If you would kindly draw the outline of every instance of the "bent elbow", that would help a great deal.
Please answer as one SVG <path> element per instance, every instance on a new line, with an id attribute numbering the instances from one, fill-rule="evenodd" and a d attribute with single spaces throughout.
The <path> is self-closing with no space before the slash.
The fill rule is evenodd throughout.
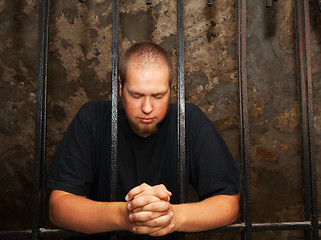
<path id="1" fill-rule="evenodd" d="M 239 219 L 240 214 L 239 210 L 240 212 L 240 197 L 238 193 L 237 195 L 235 195 L 230 204 L 230 223 L 228 224 L 231 224 L 235 222 Z"/>

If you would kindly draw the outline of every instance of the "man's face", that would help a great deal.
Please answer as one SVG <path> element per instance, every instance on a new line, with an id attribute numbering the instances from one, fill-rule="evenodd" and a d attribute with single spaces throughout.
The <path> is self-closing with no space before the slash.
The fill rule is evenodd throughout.
<path id="1" fill-rule="evenodd" d="M 165 117 L 169 103 L 170 97 L 169 74 L 166 64 L 150 66 L 142 66 L 137 64 L 133 61 L 129 61 L 128 65 L 126 81 L 123 86 L 120 84 L 120 95 L 122 98 L 123 107 L 125 111 L 129 125 L 136 134 L 142 137 L 147 137 L 157 132 L 157 126 Z"/>

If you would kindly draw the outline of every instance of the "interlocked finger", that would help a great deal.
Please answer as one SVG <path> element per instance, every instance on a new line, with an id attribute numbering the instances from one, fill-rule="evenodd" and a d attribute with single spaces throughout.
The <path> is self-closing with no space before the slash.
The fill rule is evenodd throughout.
<path id="1" fill-rule="evenodd" d="M 160 202 L 160 199 L 157 197 L 149 195 L 145 195 L 147 196 L 142 196 L 131 201 L 128 205 L 128 209 L 131 211 L 133 211 L 135 209 L 140 208 L 152 203 L 159 202 Z"/>
<path id="2" fill-rule="evenodd" d="M 167 211 L 171 208 L 171 204 L 170 203 L 166 201 L 161 200 L 159 201 L 153 202 L 149 204 L 145 205 L 144 206 L 133 209 L 132 212 L 135 213 L 145 211 L 159 212 L 163 212 Z"/>
<path id="3" fill-rule="evenodd" d="M 144 225 L 144 222 L 157 218 L 161 217 L 162 216 L 167 214 L 169 212 L 155 212 L 147 211 L 144 211 L 136 213 L 131 213 L 129 216 L 129 220 L 133 222 L 138 225 Z M 143 223 L 138 223 L 141 222 Z"/>
<path id="4" fill-rule="evenodd" d="M 157 237 L 166 235 L 173 232 L 174 230 L 174 224 L 171 223 L 166 226 L 162 228 L 161 228 L 158 230 L 149 234 L 151 236 Z"/>
<path id="5" fill-rule="evenodd" d="M 129 191 L 125 198 L 126 201 L 130 201 L 131 200 L 137 195 L 152 187 L 145 183 L 142 184 L 134 188 Z"/>
<path id="6" fill-rule="evenodd" d="M 134 196 L 134 198 L 137 198 L 143 196 L 150 195 L 155 196 L 165 201 L 169 201 L 172 194 L 172 193 L 168 191 L 164 185 L 159 185 L 152 187 L 145 190 L 141 192 Z"/>
<path id="7" fill-rule="evenodd" d="M 137 219 L 137 221 L 134 221 L 134 225 L 139 226 L 154 227 L 152 228 L 159 227 L 163 227 L 168 225 L 173 217 L 173 213 L 171 212 L 167 212 L 166 214 L 162 213 L 161 213 L 141 212 L 136 215 L 132 214 L 132 219 Z"/>

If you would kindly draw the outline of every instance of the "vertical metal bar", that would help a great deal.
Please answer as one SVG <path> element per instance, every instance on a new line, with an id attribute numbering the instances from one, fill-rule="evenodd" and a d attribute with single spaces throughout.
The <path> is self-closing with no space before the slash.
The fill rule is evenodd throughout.
<path id="1" fill-rule="evenodd" d="M 321 13 L 321 0 L 316 0 L 316 3 Z"/>
<path id="2" fill-rule="evenodd" d="M 266 0 L 266 7 L 269 8 L 272 6 L 272 0 Z"/>
<path id="3" fill-rule="evenodd" d="M 247 84 L 246 61 L 246 0 L 237 0 L 237 18 L 238 32 L 237 36 L 238 54 L 238 74 L 239 96 L 239 115 L 240 129 L 239 127 L 240 135 L 240 150 L 241 193 L 241 215 L 242 221 L 245 221 L 245 231 L 243 237 L 249 240 L 253 239 L 252 238 L 252 224 L 251 201 L 250 171 L 249 137 L 248 103 Z"/>
<path id="4" fill-rule="evenodd" d="M 178 103 L 177 114 L 178 120 L 177 124 L 178 124 L 177 128 L 178 146 L 178 156 L 179 184 L 180 202 L 183 203 L 186 201 L 186 174 L 185 151 L 185 92 L 184 69 L 184 0 L 177 0 L 177 87 L 178 91 L 177 95 L 178 99 L 177 98 Z"/>
<path id="5" fill-rule="evenodd" d="M 35 142 L 34 165 L 34 174 L 33 197 L 32 239 L 38 239 L 39 227 L 44 224 L 43 215 L 44 197 L 45 173 L 46 151 L 46 140 L 47 128 L 46 119 L 47 105 L 46 107 L 47 99 L 47 68 L 48 52 L 49 18 L 49 0 L 39 0 L 39 10 L 38 33 L 38 67 L 37 84 L 36 103 Z"/>
<path id="6" fill-rule="evenodd" d="M 119 25 L 118 18 L 119 20 L 118 4 L 118 0 L 113 0 L 113 6 L 112 21 L 113 25 L 112 36 L 112 111 L 111 118 L 112 116 L 111 127 L 111 201 L 115 201 L 117 196 L 117 189 L 118 167 L 117 151 L 118 139 L 118 78 L 117 80 L 118 74 L 118 50 L 119 42 L 118 38 L 119 32 Z"/>
<path id="7" fill-rule="evenodd" d="M 117 153 L 118 147 L 118 72 L 119 38 L 119 15 L 118 0 L 113 0 L 113 4 L 112 23 L 113 27 L 112 34 L 112 101 L 111 124 L 111 179 L 110 185 L 111 183 L 111 190 L 110 201 L 116 201 L 117 197 L 118 177 L 118 157 Z M 117 239 L 116 233 L 110 233 L 110 239 L 115 240 Z"/>
<path id="8" fill-rule="evenodd" d="M 311 63 L 310 40 L 310 31 L 309 0 L 296 0 L 296 26 L 297 48 L 297 64 L 299 83 L 300 100 L 301 122 L 302 155 L 302 166 L 305 213 L 305 220 L 311 221 L 311 225 L 312 233 L 306 231 L 305 239 L 309 239 L 318 239 L 318 220 L 317 197 L 316 165 L 315 154 L 314 136 L 313 115 L 313 106 L 312 83 Z"/>

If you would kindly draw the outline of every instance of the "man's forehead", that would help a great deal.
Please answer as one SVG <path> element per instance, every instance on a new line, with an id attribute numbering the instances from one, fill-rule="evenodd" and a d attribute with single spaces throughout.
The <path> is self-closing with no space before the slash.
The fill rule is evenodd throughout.
<path id="1" fill-rule="evenodd" d="M 165 68 L 169 71 L 167 64 L 165 60 L 161 58 L 153 59 L 154 60 L 146 59 L 136 58 L 133 56 L 128 60 L 127 70 L 131 67 L 143 69 L 156 68 Z"/>

